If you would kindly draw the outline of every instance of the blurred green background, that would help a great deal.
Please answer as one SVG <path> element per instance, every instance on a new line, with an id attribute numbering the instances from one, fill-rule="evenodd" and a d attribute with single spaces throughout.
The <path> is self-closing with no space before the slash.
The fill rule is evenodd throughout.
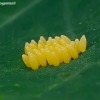
<path id="1" fill-rule="evenodd" d="M 16 0 L 16 5 L 8 6 L 10 5 L 2 6 L 0 4 L 0 100 L 34 100 L 32 99 L 39 100 L 76 100 L 100 100 L 100 0 L 26 0 L 28 1 L 20 0 Z M 62 35 L 62 34 L 66 35 L 72 40 L 79 38 L 84 34 L 86 35 L 87 39 L 87 49 L 85 53 L 81 54 L 78 59 L 72 61 L 68 64 L 62 64 L 58 67 L 49 66 L 49 65 L 43 68 L 39 68 L 38 70 L 34 71 L 26 67 L 22 61 L 21 56 L 24 52 L 24 46 L 25 42 L 29 42 L 33 39 L 38 42 L 39 37 L 43 35 L 46 39 L 50 36 L 53 37 Z M 1 0 L 6 2 L 9 0 Z"/>

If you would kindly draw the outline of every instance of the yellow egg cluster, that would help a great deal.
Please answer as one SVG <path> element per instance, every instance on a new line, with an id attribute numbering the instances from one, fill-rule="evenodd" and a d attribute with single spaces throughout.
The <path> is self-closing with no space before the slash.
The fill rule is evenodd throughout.
<path id="1" fill-rule="evenodd" d="M 75 39 L 75 41 L 71 41 L 67 36 L 63 35 L 59 36 L 61 37 L 57 36 L 55 38 L 49 37 L 47 41 L 46 40 L 42 35 L 39 40 L 37 44 L 33 39 L 30 43 L 26 42 L 25 45 L 25 54 L 22 55 L 22 58 L 27 67 L 32 68 L 34 70 L 38 69 L 41 66 L 46 66 L 47 64 L 57 66 L 61 63 L 69 63 L 72 57 L 72 59 L 77 59 L 80 52 L 84 52 L 86 49 L 86 38 L 84 34 L 80 39 L 79 41 L 79 39 Z"/>

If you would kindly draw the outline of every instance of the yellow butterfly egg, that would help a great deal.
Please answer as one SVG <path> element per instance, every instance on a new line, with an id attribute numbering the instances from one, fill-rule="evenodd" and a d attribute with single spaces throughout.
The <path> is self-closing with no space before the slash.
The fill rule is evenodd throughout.
<path id="1" fill-rule="evenodd" d="M 60 40 L 61 38 L 57 36 L 56 35 L 55 39 L 60 45 Z"/>
<path id="2" fill-rule="evenodd" d="M 42 36 L 40 36 L 40 40 L 44 42 L 45 45 L 46 43 L 46 39 Z"/>
<path id="3" fill-rule="evenodd" d="M 52 39 L 52 46 L 56 47 L 55 46 L 59 43 L 54 39 Z"/>
<path id="4" fill-rule="evenodd" d="M 78 53 L 79 55 L 80 51 L 79 46 L 79 41 L 80 43 L 79 39 L 75 39 L 74 45 L 76 50 Z"/>
<path id="5" fill-rule="evenodd" d="M 57 47 L 55 47 L 55 52 L 57 53 L 59 60 L 60 63 L 64 62 L 63 61 L 61 55 L 61 49 L 60 49 Z"/>
<path id="6" fill-rule="evenodd" d="M 71 41 L 67 36 L 63 35 L 61 35 L 61 38 L 66 41 L 67 44 L 68 42 L 68 45 Z"/>
<path id="7" fill-rule="evenodd" d="M 75 44 L 74 41 L 71 41 L 70 43 L 70 47 L 71 46 L 75 48 Z"/>
<path id="8" fill-rule="evenodd" d="M 40 50 L 44 57 L 46 58 L 46 52 L 44 48 L 40 48 L 42 49 Z"/>
<path id="9" fill-rule="evenodd" d="M 31 44 L 32 42 L 37 48 L 37 44 L 35 40 L 31 40 Z"/>
<path id="10" fill-rule="evenodd" d="M 49 49 L 45 49 L 46 54 L 46 58 L 49 65 L 53 65 L 52 56 L 52 55 Z"/>
<path id="11" fill-rule="evenodd" d="M 33 53 L 33 49 L 28 46 L 25 48 L 26 54 L 28 54 L 28 52 L 29 52 Z"/>
<path id="12" fill-rule="evenodd" d="M 45 44 L 41 39 L 40 41 L 39 39 L 38 44 L 41 44 L 44 48 Z"/>
<path id="13" fill-rule="evenodd" d="M 39 58 L 37 54 L 37 49 L 35 49 L 34 48 L 33 53 L 35 56 L 37 60 L 39 67 L 40 65 L 40 63 Z"/>
<path id="14" fill-rule="evenodd" d="M 29 47 L 33 49 L 37 49 L 37 46 L 35 44 L 31 43 L 30 42 Z"/>
<path id="15" fill-rule="evenodd" d="M 51 41 L 52 43 L 52 37 L 50 37 L 49 36 L 48 41 Z"/>
<path id="16" fill-rule="evenodd" d="M 73 47 L 68 44 L 66 44 L 66 47 L 69 53 L 73 59 L 74 59 L 78 58 L 78 54 L 74 47 Z"/>
<path id="17" fill-rule="evenodd" d="M 23 61 L 26 65 L 26 66 L 30 68 L 30 66 L 29 59 L 27 55 L 23 54 L 22 57 Z"/>
<path id="18" fill-rule="evenodd" d="M 41 66 L 46 66 L 47 64 L 45 57 L 44 57 L 40 51 L 36 50 L 35 51 L 35 55 L 36 55 L 39 62 Z"/>
<path id="19" fill-rule="evenodd" d="M 51 46 L 52 44 L 52 43 L 49 39 L 46 43 L 46 45 Z"/>
<path id="20" fill-rule="evenodd" d="M 39 43 L 38 46 L 38 50 L 41 50 L 44 46 L 43 45 Z"/>
<path id="21" fill-rule="evenodd" d="M 27 54 L 26 47 L 29 47 L 29 43 L 27 42 L 26 41 L 24 49 L 25 53 L 26 54 Z"/>
<path id="22" fill-rule="evenodd" d="M 37 60 L 34 54 L 33 54 L 29 52 L 28 51 L 29 61 L 30 65 L 33 70 L 37 70 L 39 67 L 38 61 Z"/>
<path id="23" fill-rule="evenodd" d="M 60 43 L 63 47 L 64 46 L 66 45 L 66 42 L 62 39 L 61 38 Z"/>
<path id="24" fill-rule="evenodd" d="M 63 61 L 63 58 L 61 46 L 57 45 L 57 52 L 58 56 L 60 59 L 60 63 L 64 62 Z"/>
<path id="25" fill-rule="evenodd" d="M 49 42 L 52 46 L 52 37 L 49 37 L 47 41 L 49 41 Z M 46 43 L 47 45 L 47 42 Z"/>
<path id="26" fill-rule="evenodd" d="M 79 49 L 81 52 L 85 52 L 86 48 L 86 39 L 85 35 L 83 35 L 80 40 L 79 45 Z"/>
<path id="27" fill-rule="evenodd" d="M 41 62 L 41 66 L 46 66 L 47 64 L 47 62 L 45 56 L 40 52 L 38 52 L 38 54 L 40 58 L 39 59 Z"/>
<path id="28" fill-rule="evenodd" d="M 54 52 L 51 53 L 52 56 L 51 60 L 52 58 L 52 62 L 54 66 L 59 66 L 60 62 L 58 57 L 56 53 Z"/>
<path id="29" fill-rule="evenodd" d="M 63 46 L 62 49 L 62 54 L 63 58 L 62 56 L 64 63 L 69 63 L 71 59 L 71 57 L 67 51 Z"/>

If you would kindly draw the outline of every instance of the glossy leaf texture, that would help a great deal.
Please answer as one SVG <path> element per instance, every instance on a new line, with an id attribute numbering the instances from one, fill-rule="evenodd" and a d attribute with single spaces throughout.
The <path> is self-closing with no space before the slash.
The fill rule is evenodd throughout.
<path id="1" fill-rule="evenodd" d="M 16 0 L 16 6 L 0 6 L 0 43 L 0 100 L 34 100 L 32 99 L 39 100 L 76 100 L 100 100 L 100 1 L 98 0 L 29 0 L 25 2 L 18 0 Z M 80 54 L 78 59 L 72 61 L 68 64 L 61 64 L 59 67 L 47 66 L 39 69 L 35 71 L 26 67 L 22 61 L 21 56 L 24 52 L 24 46 L 25 42 L 29 42 L 33 39 L 38 42 L 40 36 L 44 36 L 46 39 L 50 36 L 53 37 L 62 35 L 62 34 L 66 35 L 72 40 L 79 38 L 84 34 L 86 35 L 87 39 L 87 48 L 86 52 Z"/>

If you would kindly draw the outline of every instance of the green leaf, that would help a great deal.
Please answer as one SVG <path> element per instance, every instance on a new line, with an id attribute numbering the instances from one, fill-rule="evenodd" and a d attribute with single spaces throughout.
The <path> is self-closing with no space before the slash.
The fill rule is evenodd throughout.
<path id="1" fill-rule="evenodd" d="M 16 5 L 12 6 L 0 6 L 0 43 L 0 58 L 1 56 L 0 63 L 0 100 L 34 100 L 32 99 L 39 100 L 67 100 L 65 99 L 72 100 L 100 100 L 100 72 L 100 4 L 99 0 L 42 0 L 29 0 L 24 2 L 19 0 L 16 0 Z M 53 37 L 62 35 L 62 34 L 66 35 L 72 40 L 79 38 L 85 33 L 87 40 L 87 49 L 85 53 L 80 54 L 78 59 L 72 61 L 68 64 L 61 64 L 57 67 L 49 66 L 49 65 L 43 68 L 39 68 L 38 70 L 34 71 L 26 67 L 23 62 L 21 56 L 24 52 L 24 46 L 25 42 L 29 42 L 33 39 L 38 42 L 40 36 L 44 36 L 46 39 L 50 36 Z"/>

